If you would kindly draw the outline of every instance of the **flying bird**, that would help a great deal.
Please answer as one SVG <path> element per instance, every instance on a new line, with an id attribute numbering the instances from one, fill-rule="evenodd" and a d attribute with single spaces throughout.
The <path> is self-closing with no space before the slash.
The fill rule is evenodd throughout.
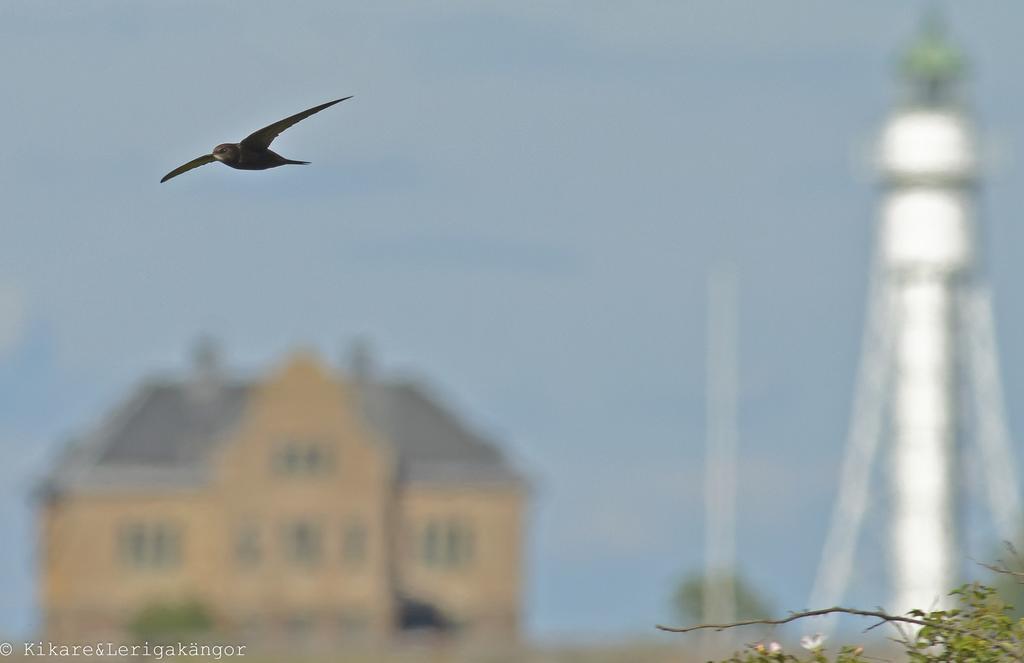
<path id="1" fill-rule="evenodd" d="M 236 169 L 251 170 L 262 170 L 289 164 L 307 164 L 311 162 L 286 159 L 269 149 L 270 144 L 280 133 L 302 120 L 329 107 L 352 97 L 350 96 L 319 105 L 273 123 L 251 134 L 238 143 L 224 143 L 216 146 L 211 153 L 192 160 L 171 171 L 161 179 L 161 183 L 200 166 L 217 161 Z"/>

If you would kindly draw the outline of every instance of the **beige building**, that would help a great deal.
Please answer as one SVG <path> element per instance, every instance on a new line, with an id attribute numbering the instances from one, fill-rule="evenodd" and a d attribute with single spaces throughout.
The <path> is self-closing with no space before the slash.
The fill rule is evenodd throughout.
<path id="1" fill-rule="evenodd" d="M 54 640 L 128 636 L 128 626 L 148 607 L 189 603 L 202 606 L 219 631 L 255 641 L 388 641 L 414 629 L 435 629 L 459 634 L 516 639 L 520 627 L 526 484 L 493 444 L 468 428 L 416 383 L 377 380 L 362 359 L 345 379 L 311 355 L 298 352 L 265 378 L 249 382 L 231 380 L 222 372 L 211 344 L 199 347 L 193 374 L 184 380 L 146 381 L 89 435 L 68 447 L 45 484 L 41 500 L 40 591 L 47 635 Z"/>

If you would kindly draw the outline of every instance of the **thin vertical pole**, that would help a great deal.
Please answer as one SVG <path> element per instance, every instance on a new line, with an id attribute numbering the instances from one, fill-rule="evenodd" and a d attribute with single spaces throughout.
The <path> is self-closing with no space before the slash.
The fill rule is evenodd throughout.
<path id="1" fill-rule="evenodd" d="M 716 268 L 710 277 L 708 291 L 707 386 L 707 437 L 705 486 L 706 504 L 706 542 L 703 602 L 703 617 L 706 622 L 727 622 L 735 619 L 736 609 L 736 475 L 738 428 L 737 420 L 738 382 L 738 291 L 736 270 L 732 265 Z"/>

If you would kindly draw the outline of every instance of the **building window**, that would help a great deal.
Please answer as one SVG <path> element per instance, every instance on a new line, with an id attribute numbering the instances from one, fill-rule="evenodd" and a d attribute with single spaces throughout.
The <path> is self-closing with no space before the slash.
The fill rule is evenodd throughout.
<path id="1" fill-rule="evenodd" d="M 180 529 L 176 524 L 167 522 L 131 522 L 121 526 L 118 535 L 118 546 L 121 560 L 127 566 L 140 569 L 167 569 L 179 566 L 181 559 L 181 540 Z"/>
<path id="2" fill-rule="evenodd" d="M 424 566 L 436 568 L 454 569 L 467 566 L 471 563 L 475 552 L 474 532 L 466 522 L 458 520 L 433 520 L 427 522 L 421 530 L 420 541 L 420 559 Z"/>
<path id="3" fill-rule="evenodd" d="M 438 566 L 441 558 L 440 544 L 441 542 L 441 534 L 440 525 L 435 522 L 429 522 L 425 526 L 421 535 L 421 560 L 425 566 L 431 567 Z"/>
<path id="4" fill-rule="evenodd" d="M 320 527 L 315 523 L 308 521 L 298 521 L 286 525 L 284 532 L 286 557 L 296 565 L 309 567 L 319 564 L 322 558 L 322 536 Z"/>
<path id="5" fill-rule="evenodd" d="M 293 443 L 286 443 L 278 452 L 278 456 L 276 466 L 280 473 L 287 474 L 293 474 L 298 473 L 301 467 L 301 460 L 297 446 Z"/>
<path id="6" fill-rule="evenodd" d="M 260 531 L 256 525 L 252 524 L 244 524 L 237 529 L 235 536 L 235 557 L 239 564 L 243 566 L 255 566 L 261 561 L 262 553 Z"/>
<path id="7" fill-rule="evenodd" d="M 148 556 L 148 546 L 146 540 L 146 526 L 138 522 L 122 526 L 120 534 L 120 548 L 122 560 L 128 565 L 139 567 L 144 566 Z"/>
<path id="8" fill-rule="evenodd" d="M 276 447 L 272 460 L 272 465 L 276 473 L 287 475 L 319 475 L 329 473 L 333 468 L 333 455 L 325 444 L 313 441 L 287 440 Z"/>
<path id="9" fill-rule="evenodd" d="M 328 468 L 327 455 L 321 445 L 311 444 L 304 449 L 304 467 L 307 473 L 315 473 L 322 472 Z"/>
<path id="10" fill-rule="evenodd" d="M 459 522 L 448 523 L 446 552 L 451 566 L 461 567 L 466 566 L 472 561 L 474 553 L 474 537 L 473 532 L 467 524 Z"/>
<path id="11" fill-rule="evenodd" d="M 342 559 L 347 566 L 360 566 L 366 558 L 368 534 L 366 525 L 360 520 L 352 519 L 343 525 L 342 532 Z"/>

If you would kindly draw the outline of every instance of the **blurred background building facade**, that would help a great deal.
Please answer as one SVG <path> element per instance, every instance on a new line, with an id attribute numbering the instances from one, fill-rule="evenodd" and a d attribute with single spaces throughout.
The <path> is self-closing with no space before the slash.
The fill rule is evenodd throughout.
<path id="1" fill-rule="evenodd" d="M 129 638 L 147 615 L 191 605 L 217 633 L 235 633 L 249 642 L 382 642 L 418 629 L 515 641 L 520 627 L 526 482 L 493 444 L 467 427 L 417 383 L 379 381 L 364 350 L 355 350 L 349 374 L 342 376 L 310 354 L 296 353 L 264 378 L 249 382 L 234 379 L 222 369 L 215 345 L 205 340 L 196 348 L 193 373 L 184 380 L 148 379 L 90 433 L 67 449 L 45 483 L 41 494 L 40 589 L 46 635 L 56 640 L 103 636 Z"/>

